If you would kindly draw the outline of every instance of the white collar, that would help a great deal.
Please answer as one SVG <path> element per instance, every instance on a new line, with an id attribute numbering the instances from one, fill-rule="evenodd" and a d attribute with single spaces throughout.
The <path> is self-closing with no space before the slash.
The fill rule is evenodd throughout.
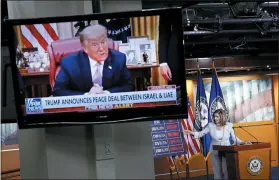
<path id="1" fill-rule="evenodd" d="M 97 64 L 98 62 L 88 56 L 91 66 L 92 64 L 93 66 Z M 100 64 L 103 65 L 104 63 L 104 61 L 101 61 Z"/>

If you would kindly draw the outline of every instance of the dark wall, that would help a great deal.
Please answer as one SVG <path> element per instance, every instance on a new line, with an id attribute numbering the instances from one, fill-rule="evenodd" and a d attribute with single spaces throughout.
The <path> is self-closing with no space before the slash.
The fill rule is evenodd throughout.
<path id="1" fill-rule="evenodd" d="M 1 0 L 1 16 L 2 20 L 5 16 L 9 16 L 8 15 L 7 0 Z"/>
<path id="2" fill-rule="evenodd" d="M 8 16 L 8 13 L 7 0 L 1 0 L 1 27 L 2 27 L 1 30 L 1 42 L 2 46 L 4 46 L 6 41 L 7 41 L 6 38 L 6 29 L 2 24 L 3 24 L 3 20 Z"/>

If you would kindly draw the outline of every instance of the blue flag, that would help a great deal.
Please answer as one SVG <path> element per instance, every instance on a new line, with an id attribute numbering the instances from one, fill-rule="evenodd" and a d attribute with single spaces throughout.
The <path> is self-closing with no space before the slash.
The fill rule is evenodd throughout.
<path id="1" fill-rule="evenodd" d="M 211 122 L 208 117 L 209 113 L 208 110 L 208 104 L 207 100 L 204 86 L 200 71 L 198 71 L 198 81 L 197 86 L 196 101 L 195 116 L 196 114 L 195 124 L 195 128 L 197 131 L 201 131 L 207 126 L 209 122 Z M 201 139 L 203 148 L 203 153 L 205 157 L 206 157 L 209 151 L 210 146 L 211 142 L 211 137 L 209 133 L 207 134 Z"/>
<path id="2" fill-rule="evenodd" d="M 212 80 L 210 96 L 209 105 L 209 121 L 212 122 L 213 120 L 213 115 L 214 111 L 218 109 L 223 109 L 226 113 L 226 117 L 228 121 L 229 119 L 229 112 L 224 100 L 220 84 L 219 83 L 218 76 L 217 78 L 217 73 L 215 68 L 213 68 L 212 71 Z M 230 139 L 231 144 L 233 144 L 233 141 L 231 136 Z"/>

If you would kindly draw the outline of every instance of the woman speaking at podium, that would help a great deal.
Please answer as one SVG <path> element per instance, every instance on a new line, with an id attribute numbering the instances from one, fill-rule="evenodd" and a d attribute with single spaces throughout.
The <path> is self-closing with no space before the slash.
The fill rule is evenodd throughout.
<path id="1" fill-rule="evenodd" d="M 214 111 L 213 116 L 214 118 L 213 123 L 209 123 L 202 131 L 198 132 L 189 131 L 189 130 L 183 131 L 187 134 L 193 134 L 195 139 L 200 138 L 209 133 L 211 137 L 210 151 L 211 153 L 213 170 L 214 172 L 214 179 L 228 179 L 228 176 L 226 160 L 224 156 L 217 151 L 212 149 L 213 145 L 231 146 L 230 140 L 230 136 L 236 144 L 243 144 L 244 142 L 235 136 L 232 123 L 227 122 L 226 115 L 225 111 L 221 109 L 218 109 Z M 222 167 L 224 172 L 223 174 L 222 172 Z"/>

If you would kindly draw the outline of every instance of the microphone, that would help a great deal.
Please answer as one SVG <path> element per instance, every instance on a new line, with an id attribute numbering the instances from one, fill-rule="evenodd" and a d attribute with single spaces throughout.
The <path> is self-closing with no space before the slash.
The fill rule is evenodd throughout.
<path id="1" fill-rule="evenodd" d="M 259 144 L 259 142 L 257 138 L 249 132 L 246 130 L 241 126 L 238 127 L 240 128 L 250 135 L 251 136 L 256 140 L 257 144 Z"/>

